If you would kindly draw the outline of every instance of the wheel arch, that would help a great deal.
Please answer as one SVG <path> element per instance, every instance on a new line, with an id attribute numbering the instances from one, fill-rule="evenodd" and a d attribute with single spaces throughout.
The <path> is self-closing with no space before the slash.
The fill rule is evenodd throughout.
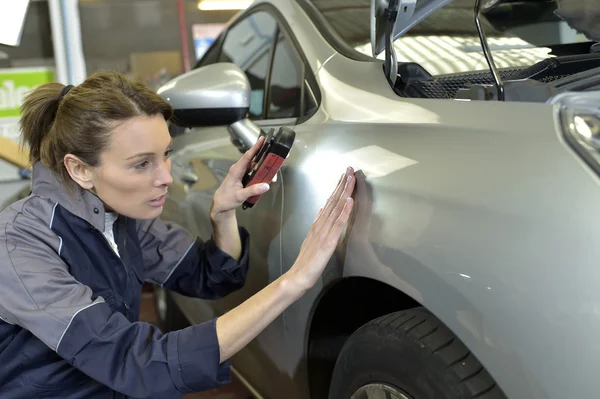
<path id="1" fill-rule="evenodd" d="M 327 398 L 331 376 L 337 358 L 345 342 L 354 331 L 367 322 L 380 316 L 393 312 L 423 306 L 403 292 L 392 286 L 381 281 L 366 277 L 353 276 L 340 279 L 330 283 L 316 300 L 311 313 L 306 342 L 308 378 L 310 393 L 310 397 L 316 399 Z"/>
<path id="2" fill-rule="evenodd" d="M 467 348 L 491 375 L 494 380 L 502 387 L 501 381 L 497 379 L 495 366 L 490 370 L 489 365 L 478 356 L 478 348 L 468 336 L 469 331 L 457 331 L 445 316 L 452 314 L 456 316 L 463 311 L 473 312 L 475 308 L 455 287 L 443 283 L 438 279 L 428 279 L 429 289 L 446 292 L 439 298 L 446 297 L 450 303 L 434 303 L 421 299 L 417 300 L 398 287 L 371 276 L 355 275 L 335 280 L 324 288 L 314 303 L 307 328 L 305 347 L 306 351 L 306 366 L 310 397 L 314 399 L 326 399 L 327 397 L 335 363 L 346 341 L 354 331 L 364 324 L 381 316 L 418 307 L 422 307 L 440 320 Z M 527 392 L 537 392 L 530 385 Z M 506 358 L 504 362 L 515 365 L 510 359 Z M 503 354 L 495 352 L 499 356 L 506 356 L 510 354 Z M 414 293 L 422 293 L 418 290 Z"/>

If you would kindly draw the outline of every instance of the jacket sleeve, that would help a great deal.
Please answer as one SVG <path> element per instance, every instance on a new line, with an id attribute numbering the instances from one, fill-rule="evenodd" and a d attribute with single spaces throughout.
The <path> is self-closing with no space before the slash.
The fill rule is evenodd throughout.
<path id="1" fill-rule="evenodd" d="M 97 381 L 114 390 L 135 398 L 156 397 L 179 397 L 187 393 L 211 389 L 230 382 L 230 361 L 221 363 L 215 320 L 210 321 L 166 334 L 151 324 L 142 322 L 129 322 L 120 312 L 113 312 L 101 297 L 94 298 L 91 289 L 75 280 L 57 253 L 60 253 L 60 237 L 44 237 L 43 241 L 11 225 L 0 227 L 0 315 L 4 321 L 28 330 L 70 364 Z"/>
<path id="2" fill-rule="evenodd" d="M 184 229 L 178 225 L 166 222 L 160 219 L 155 219 L 151 221 L 141 221 L 138 230 L 139 238 L 144 258 L 145 280 L 187 296 L 208 299 L 218 299 L 242 287 L 246 280 L 249 261 L 249 233 L 243 228 L 238 228 L 242 245 L 242 253 L 239 262 L 218 248 L 212 239 L 205 242 L 192 236 Z"/>

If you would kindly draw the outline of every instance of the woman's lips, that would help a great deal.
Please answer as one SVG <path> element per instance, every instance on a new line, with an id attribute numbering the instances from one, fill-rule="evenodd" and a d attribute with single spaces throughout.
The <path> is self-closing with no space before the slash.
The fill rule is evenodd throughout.
<path id="1" fill-rule="evenodd" d="M 164 205 L 166 197 L 166 195 L 161 195 L 161 196 L 149 201 L 149 204 L 155 207 L 160 207 Z"/>

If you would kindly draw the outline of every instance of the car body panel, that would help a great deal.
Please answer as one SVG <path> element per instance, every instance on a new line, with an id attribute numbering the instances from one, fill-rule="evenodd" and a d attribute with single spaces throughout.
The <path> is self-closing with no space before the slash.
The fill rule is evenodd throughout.
<path id="1" fill-rule="evenodd" d="M 322 95 L 320 107 L 310 119 L 291 127 L 296 131 L 296 141 L 276 180 L 254 208 L 237 211 L 239 223 L 251 232 L 251 265 L 246 287 L 218 301 L 205 301 L 174 295 L 185 314 L 196 323 L 225 313 L 290 269 L 314 218 L 347 165 L 363 170 L 366 176 L 357 187 L 355 214 L 321 280 L 232 359 L 235 367 L 264 398 L 308 399 L 307 338 L 314 309 L 324 291 L 344 278 L 368 278 L 390 285 L 416 300 L 446 324 L 478 358 L 510 399 L 595 397 L 600 389 L 600 381 L 594 376 L 600 349 L 594 342 L 600 331 L 600 277 L 598 269 L 600 227 L 593 222 L 591 210 L 600 200 L 597 177 L 563 141 L 556 122 L 556 109 L 550 104 L 486 102 L 399 98 L 388 86 L 380 61 L 364 62 L 351 60 L 332 50 L 297 4 L 283 0 L 274 3 L 286 18 L 317 79 Z M 174 174 L 175 183 L 164 211 L 167 219 L 180 220 L 203 239 L 211 237 L 208 210 L 215 190 L 240 153 L 230 142 L 226 127 L 196 129 L 175 139 Z M 177 178 L 190 160 L 202 179 L 188 188 Z M 281 121 L 263 122 L 264 127 L 279 126 Z"/>

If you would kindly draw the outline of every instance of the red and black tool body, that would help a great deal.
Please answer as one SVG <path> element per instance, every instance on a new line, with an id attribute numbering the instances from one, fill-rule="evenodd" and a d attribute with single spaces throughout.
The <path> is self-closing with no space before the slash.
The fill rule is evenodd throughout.
<path id="1" fill-rule="evenodd" d="M 253 160 L 255 164 L 251 171 L 243 177 L 242 183 L 245 187 L 261 183 L 265 183 L 269 184 L 278 172 L 289 153 L 293 145 L 295 138 L 295 132 L 289 128 L 281 127 L 276 134 L 273 133 L 275 129 L 271 129 L 267 135 L 262 132 L 260 136 L 266 136 L 265 140 L 261 148 Z M 247 199 L 242 206 L 245 209 L 253 207 L 259 199 L 261 195 L 257 195 Z"/>

